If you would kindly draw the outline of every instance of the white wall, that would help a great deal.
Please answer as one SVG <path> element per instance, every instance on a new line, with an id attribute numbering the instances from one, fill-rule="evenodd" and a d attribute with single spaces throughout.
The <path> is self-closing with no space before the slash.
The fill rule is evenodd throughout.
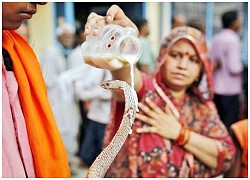
<path id="1" fill-rule="evenodd" d="M 160 38 L 160 16 L 159 12 L 160 8 L 160 3 L 156 2 L 147 2 L 145 5 L 145 17 L 148 21 L 149 26 L 150 30 L 150 35 L 149 37 L 152 43 L 152 48 L 154 52 L 155 55 L 157 55 L 158 51 L 159 44 Z"/>
<path id="2" fill-rule="evenodd" d="M 38 56 L 44 48 L 53 43 L 55 39 L 53 34 L 54 30 L 53 19 L 53 4 L 51 3 L 47 3 L 46 5 L 42 6 L 38 5 L 37 8 L 37 12 L 33 17 L 32 19 L 28 21 L 28 25 L 30 33 L 30 44 L 33 48 Z"/>
<path id="3" fill-rule="evenodd" d="M 171 6 L 169 2 L 147 2 L 145 5 L 145 18 L 148 20 L 151 34 L 150 33 L 150 37 L 149 37 L 152 43 L 152 46 L 155 56 L 157 56 L 159 51 L 159 47 L 161 42 L 163 38 L 165 38 L 167 34 L 169 34 L 171 27 L 171 20 L 170 22 L 171 11 L 170 13 Z"/>
<path id="4" fill-rule="evenodd" d="M 161 27 L 160 25 L 161 31 L 161 37 L 160 41 L 161 41 L 170 33 L 171 27 L 171 3 L 167 2 L 163 2 L 162 4 L 161 2 Z"/>

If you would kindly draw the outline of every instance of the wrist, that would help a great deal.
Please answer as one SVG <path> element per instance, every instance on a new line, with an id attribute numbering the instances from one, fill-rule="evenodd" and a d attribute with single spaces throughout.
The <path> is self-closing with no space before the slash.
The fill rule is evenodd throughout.
<path id="1" fill-rule="evenodd" d="M 173 140 L 176 141 L 180 135 L 182 130 L 182 124 L 179 123 L 178 129 L 177 127 L 175 132 L 177 133 L 173 136 Z"/>
<path id="2" fill-rule="evenodd" d="M 179 135 L 175 140 L 175 143 L 178 145 L 182 146 L 186 145 L 189 141 L 190 136 L 191 132 L 190 130 L 183 125 L 182 124 L 181 129 Z"/>

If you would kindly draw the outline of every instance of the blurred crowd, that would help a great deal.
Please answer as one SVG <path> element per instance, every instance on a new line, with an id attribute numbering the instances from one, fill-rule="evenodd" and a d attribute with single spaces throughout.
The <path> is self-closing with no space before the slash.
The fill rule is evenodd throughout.
<path id="1" fill-rule="evenodd" d="M 80 159 L 79 168 L 88 168 L 99 154 L 104 146 L 104 139 L 107 125 L 111 118 L 112 92 L 101 88 L 100 84 L 105 80 L 112 79 L 111 73 L 107 70 L 96 68 L 85 63 L 81 51 L 81 45 L 86 39 L 84 32 L 84 25 L 78 25 L 76 28 L 69 24 L 62 22 L 56 29 L 56 36 L 57 42 L 46 48 L 38 57 L 46 87 L 50 105 L 52 109 L 57 125 L 67 152 L 69 165 L 73 167 L 72 163 L 76 157 Z M 214 89 L 214 102 L 220 118 L 236 145 L 237 152 L 235 165 L 238 163 L 247 166 L 246 152 L 247 144 L 243 144 L 243 138 L 241 134 L 247 130 L 247 125 L 238 125 L 244 119 L 248 119 L 248 34 L 246 31 L 241 40 L 237 33 L 241 27 L 241 23 L 238 17 L 238 11 L 229 11 L 224 13 L 221 18 L 222 28 L 220 32 L 214 35 L 211 45 L 208 50 L 209 63 L 211 64 Z M 157 69 L 157 58 L 152 50 L 151 43 L 149 38 L 150 30 L 147 19 L 142 18 L 134 21 L 139 31 L 139 36 L 142 46 L 142 54 L 136 65 L 139 70 L 145 74 L 152 76 L 156 75 Z M 187 21 L 184 16 L 180 14 L 175 14 L 172 19 L 172 29 L 187 26 L 198 29 L 200 32 L 205 33 L 204 24 L 196 20 Z M 29 43 L 29 34 L 27 26 L 27 20 L 15 31 L 20 34 Z M 227 177 L 239 177 L 239 173 L 242 169 L 235 172 L 236 168 L 232 168 L 222 176 Z M 71 169 L 73 175 L 73 168 Z"/>

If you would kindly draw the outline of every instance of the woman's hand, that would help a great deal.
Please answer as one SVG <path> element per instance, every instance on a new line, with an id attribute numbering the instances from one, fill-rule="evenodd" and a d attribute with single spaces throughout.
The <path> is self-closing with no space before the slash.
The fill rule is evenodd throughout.
<path id="1" fill-rule="evenodd" d="M 219 60 L 220 59 L 215 59 L 214 63 L 212 63 L 212 70 L 215 71 L 221 68 L 221 64 Z"/>
<path id="2" fill-rule="evenodd" d="M 166 106 L 165 111 L 164 111 L 158 107 L 148 98 L 146 98 L 146 101 L 147 105 L 140 103 L 139 104 L 139 109 L 146 115 L 144 115 L 137 113 L 136 118 L 140 120 L 149 125 L 151 126 L 147 127 L 144 127 L 136 129 L 138 133 L 156 133 L 160 135 L 164 138 L 173 140 L 177 139 L 180 133 L 181 127 L 181 125 L 177 120 L 169 108 L 169 107 Z"/>
<path id="3" fill-rule="evenodd" d="M 84 33 L 86 36 L 92 34 L 93 32 L 93 35 L 98 35 L 103 26 L 104 26 L 108 24 L 114 24 L 119 25 L 125 27 L 131 27 L 135 29 L 138 35 L 138 30 L 135 24 L 125 15 L 123 11 L 120 7 L 116 5 L 112 5 L 108 10 L 106 14 L 106 16 L 102 16 L 98 15 L 97 14 L 92 12 L 88 17 L 87 19 L 87 23 L 85 25 L 85 31 Z"/>
<path id="4" fill-rule="evenodd" d="M 116 5 L 112 5 L 107 11 L 106 16 L 101 16 L 93 12 L 89 15 L 87 19 L 87 23 L 85 25 L 85 31 L 84 33 L 86 36 L 91 35 L 97 36 L 100 32 L 100 31 L 104 26 L 108 24 L 112 24 L 119 25 L 125 27 L 130 27 L 134 29 L 138 35 L 138 30 L 134 23 L 126 16 L 120 7 Z M 85 63 L 98 68 L 106 69 L 112 71 L 120 70 L 122 68 L 127 67 L 130 65 L 124 60 L 120 59 L 116 57 L 108 56 L 99 56 L 101 57 L 95 56 L 91 56 L 85 55 L 84 58 Z"/>

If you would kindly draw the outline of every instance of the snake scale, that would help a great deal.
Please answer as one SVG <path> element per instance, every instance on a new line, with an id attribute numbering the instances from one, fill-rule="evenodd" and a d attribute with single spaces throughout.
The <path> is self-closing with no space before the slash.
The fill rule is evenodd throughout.
<path id="1" fill-rule="evenodd" d="M 118 130 L 111 141 L 109 145 L 105 148 L 103 150 L 97 157 L 90 167 L 87 173 L 86 177 L 89 178 L 100 178 L 104 177 L 108 169 L 115 158 L 116 156 L 119 152 L 128 136 L 132 131 L 131 127 L 133 125 L 137 109 L 137 99 L 135 98 L 133 90 L 130 85 L 123 81 L 117 80 L 110 80 L 102 82 L 101 86 L 106 89 L 112 89 L 116 91 L 120 94 L 124 94 L 125 98 L 125 108 L 122 120 Z"/>

